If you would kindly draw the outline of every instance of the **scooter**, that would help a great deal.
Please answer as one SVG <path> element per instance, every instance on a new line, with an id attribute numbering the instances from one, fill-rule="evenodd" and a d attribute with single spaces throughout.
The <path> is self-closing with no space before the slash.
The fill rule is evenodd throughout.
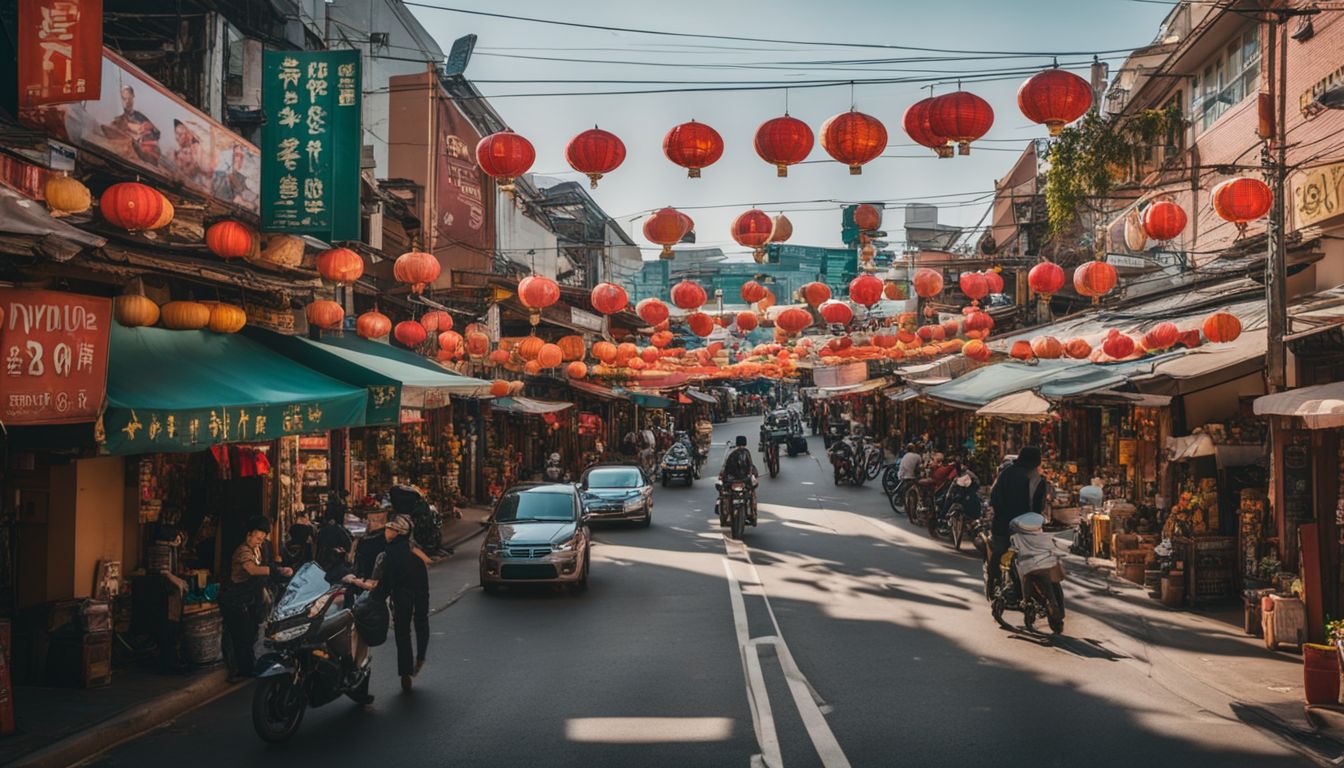
<path id="1" fill-rule="evenodd" d="M 307 708 L 321 706 L 343 695 L 360 704 L 367 704 L 371 661 L 366 651 L 361 659 L 355 658 L 357 640 L 354 614 L 344 605 L 348 592 L 344 586 L 328 584 L 321 568 L 311 562 L 299 567 L 263 627 L 264 645 L 267 651 L 258 662 L 259 671 L 252 702 L 252 718 L 255 731 L 262 740 L 271 743 L 283 742 L 292 736 L 300 726 Z"/>
<path id="2" fill-rule="evenodd" d="M 688 451 L 682 445 L 676 444 L 664 454 L 660 467 L 660 478 L 662 486 L 666 487 L 673 481 L 684 481 L 685 485 L 689 486 L 693 484 L 696 473 L 694 463 Z"/>
<path id="3" fill-rule="evenodd" d="M 830 460 L 833 467 L 833 480 L 835 485 L 846 484 L 857 486 L 862 485 L 865 479 L 865 474 L 856 464 L 855 450 L 843 439 L 832 444 L 828 450 Z"/>
<path id="4" fill-rule="evenodd" d="M 1053 558 L 1053 565 L 1045 568 L 1037 568 L 1024 575 L 1019 573 L 1018 565 L 1019 557 L 1017 550 L 1011 546 L 1004 553 L 999 563 L 986 563 L 986 568 L 1000 567 L 1000 577 L 991 598 L 991 613 L 996 622 L 1004 626 L 1003 614 L 1007 610 L 1020 610 L 1023 614 L 1023 624 L 1028 631 L 1032 631 L 1037 618 L 1045 615 L 1052 633 L 1063 633 L 1065 614 L 1063 591 L 1054 576 L 1056 569 L 1062 578 L 1062 565 L 1057 557 Z M 1015 535 L 1046 536 L 1038 526 L 1030 530 L 1019 528 L 1018 521 L 1033 515 L 1024 515 L 1011 522 Z"/>

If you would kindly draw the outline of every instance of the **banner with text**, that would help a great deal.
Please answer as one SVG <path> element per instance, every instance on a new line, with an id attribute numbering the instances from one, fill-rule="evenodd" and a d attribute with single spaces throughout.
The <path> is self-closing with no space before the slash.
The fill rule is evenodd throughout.
<path id="1" fill-rule="evenodd" d="M 112 303 L 109 299 L 61 292 L 0 289 L 0 344 L 4 357 L 4 374 L 0 378 L 0 421 L 7 425 L 63 424 L 95 421 L 102 407 L 105 391 Z"/>
<path id="2" fill-rule="evenodd" d="M 18 29 L 23 31 L 17 41 L 18 104 L 21 109 L 42 105 L 98 99 L 101 91 L 102 45 L 102 0 L 18 0 Z"/>

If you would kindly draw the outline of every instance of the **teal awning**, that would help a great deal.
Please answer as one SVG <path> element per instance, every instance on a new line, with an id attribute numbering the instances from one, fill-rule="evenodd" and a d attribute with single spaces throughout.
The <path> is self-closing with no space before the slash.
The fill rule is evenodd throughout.
<path id="1" fill-rule="evenodd" d="M 408 351 L 352 335 L 325 335 L 319 340 L 283 335 L 261 330 L 250 330 L 248 334 L 272 349 L 304 365 L 341 381 L 368 389 L 369 395 L 365 423 L 371 425 L 399 423 L 401 409 L 429 409 L 447 406 L 451 395 L 473 397 L 488 393 L 490 382 L 453 373 L 434 362 Z"/>
<path id="2" fill-rule="evenodd" d="M 197 451 L 222 443 L 272 440 L 281 436 L 323 431 L 364 424 L 367 391 L 305 367 L 246 336 L 195 331 L 173 331 L 155 328 L 128 328 L 112 324 L 107 389 L 108 404 L 103 417 L 102 452 L 113 454 Z"/>
<path id="3" fill-rule="evenodd" d="M 518 396 L 495 398 L 489 402 L 492 409 L 503 412 L 539 415 L 549 413 L 553 413 L 573 407 L 573 403 L 540 400 Z"/>
<path id="4" fill-rule="evenodd" d="M 672 401 L 668 398 L 658 395 L 628 391 L 626 393 L 630 400 L 640 407 L 652 409 L 665 409 L 671 407 Z"/>
<path id="5" fill-rule="evenodd" d="M 978 409 L 999 398 L 1012 393 L 1036 388 L 1042 383 L 1067 370 L 1093 366 L 1091 362 L 1076 360 L 1041 360 L 1034 364 L 1008 362 L 990 365 L 975 370 L 949 382 L 925 389 L 924 394 L 929 398 L 962 408 Z"/>

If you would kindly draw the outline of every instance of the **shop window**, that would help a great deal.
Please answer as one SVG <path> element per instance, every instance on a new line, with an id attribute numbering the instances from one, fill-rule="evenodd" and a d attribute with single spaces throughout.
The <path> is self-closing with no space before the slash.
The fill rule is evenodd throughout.
<path id="1" fill-rule="evenodd" d="M 1261 59 L 1259 34 L 1255 27 L 1251 27 L 1227 43 L 1214 58 L 1197 70 L 1192 86 L 1190 118 L 1197 131 L 1208 130 L 1224 113 L 1258 91 Z"/>

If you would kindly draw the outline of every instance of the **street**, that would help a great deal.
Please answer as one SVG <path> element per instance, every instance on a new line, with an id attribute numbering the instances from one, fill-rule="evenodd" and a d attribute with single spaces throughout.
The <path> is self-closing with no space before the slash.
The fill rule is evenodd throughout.
<path id="1" fill-rule="evenodd" d="M 811 438 L 811 456 L 783 457 L 780 478 L 761 477 L 760 526 L 748 529 L 742 545 L 725 539 L 712 516 L 713 486 L 708 476 L 689 488 L 657 488 L 652 528 L 597 527 L 590 591 L 577 598 L 559 590 L 510 590 L 488 597 L 476 585 L 477 537 L 431 573 L 432 640 L 427 664 L 409 695 L 399 692 L 391 642 L 376 650 L 372 712 L 340 700 L 310 712 L 292 741 L 273 748 L 256 739 L 249 719 L 251 687 L 233 692 L 92 761 L 98 766 L 229 765 L 680 766 L 875 766 L 908 765 L 1285 766 L 1310 764 L 1284 737 L 1243 720 L 1225 696 L 1187 679 L 1160 648 L 1115 627 L 1113 617 L 1129 610 L 1123 600 L 1075 579 L 1066 584 L 1069 614 L 1063 639 L 996 627 L 981 596 L 980 561 L 970 550 L 959 554 L 894 517 L 878 486 L 834 487 L 819 438 Z M 740 433 L 754 438 L 759 420 L 740 419 L 717 426 L 711 467 L 716 473 L 725 442 Z"/>

